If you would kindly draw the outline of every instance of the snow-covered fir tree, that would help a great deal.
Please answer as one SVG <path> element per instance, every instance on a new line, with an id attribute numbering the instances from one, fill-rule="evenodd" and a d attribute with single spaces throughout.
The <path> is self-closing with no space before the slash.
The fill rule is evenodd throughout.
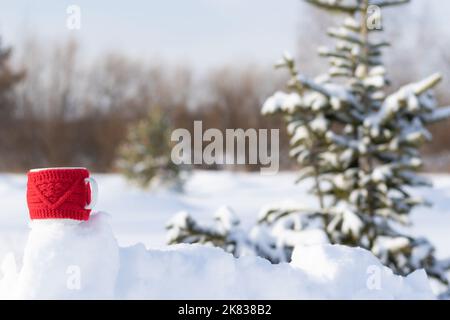
<path id="1" fill-rule="evenodd" d="M 3 127 L 9 123 L 11 118 L 14 114 L 13 91 L 14 87 L 21 81 L 24 76 L 24 72 L 18 72 L 13 70 L 11 66 L 10 60 L 12 51 L 11 48 L 4 47 L 2 43 L 2 39 L 0 37 L 0 122 Z M 12 128 L 8 128 L 9 131 Z"/>
<path id="2" fill-rule="evenodd" d="M 379 8 L 402 4 L 409 1 L 371 1 L 367 0 L 339 1 L 308 0 L 308 2 L 323 9 L 341 12 L 346 16 L 340 26 L 328 29 L 328 35 L 336 40 L 333 48 L 319 48 L 319 54 L 328 59 L 330 67 L 327 73 L 311 80 L 299 74 L 291 57 L 287 56 L 277 65 L 286 67 L 292 76 L 289 82 L 290 93 L 277 93 L 266 102 L 263 108 L 265 114 L 284 113 L 291 134 L 292 154 L 302 166 L 300 179 L 312 176 L 315 182 L 312 190 L 319 200 L 318 208 L 306 214 L 305 220 L 319 219 L 331 242 L 367 248 L 377 254 L 384 263 L 400 274 L 407 274 L 418 268 L 425 268 L 429 275 L 448 285 L 448 279 L 445 272 L 449 265 L 438 262 L 434 255 L 434 247 L 424 238 L 417 239 L 397 231 L 396 225 L 410 225 L 409 214 L 415 206 L 427 204 L 425 200 L 411 195 L 412 187 L 429 185 L 429 181 L 416 174 L 422 164 L 419 149 L 424 143 L 431 140 L 431 135 L 425 126 L 450 116 L 449 108 L 437 108 L 431 91 L 442 78 L 439 74 L 432 75 L 421 81 L 404 86 L 393 93 L 387 94 L 388 79 L 382 61 L 382 49 L 390 44 L 379 38 L 380 30 L 370 26 L 369 8 L 375 5 Z M 275 211 L 265 214 L 286 217 L 286 211 Z M 302 214 L 296 210 L 290 214 Z"/>
<path id="3" fill-rule="evenodd" d="M 171 143 L 171 136 L 172 128 L 168 117 L 161 108 L 153 108 L 148 114 L 146 118 L 139 121 L 130 127 L 126 140 L 119 149 L 119 157 L 118 166 L 122 173 L 131 181 L 137 183 L 139 186 L 146 187 L 153 185 L 164 185 L 179 189 L 182 185 L 181 168 L 173 163 L 171 159 L 172 144 Z"/>

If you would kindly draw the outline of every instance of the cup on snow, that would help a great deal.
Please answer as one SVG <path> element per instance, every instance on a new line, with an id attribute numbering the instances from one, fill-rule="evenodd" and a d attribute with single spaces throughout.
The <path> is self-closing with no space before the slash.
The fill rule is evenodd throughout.
<path id="1" fill-rule="evenodd" d="M 98 188 L 96 181 L 90 175 L 89 171 L 86 168 L 63 167 L 59 168 L 51 168 L 33 169 L 28 172 L 27 195 L 27 203 L 31 219 L 69 219 L 81 221 L 85 221 L 89 219 L 89 215 L 97 200 Z"/>

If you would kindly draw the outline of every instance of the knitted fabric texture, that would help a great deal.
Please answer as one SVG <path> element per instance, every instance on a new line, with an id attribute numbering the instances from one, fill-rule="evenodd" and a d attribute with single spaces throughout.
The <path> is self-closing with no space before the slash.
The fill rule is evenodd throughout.
<path id="1" fill-rule="evenodd" d="M 31 171 L 28 173 L 27 194 L 27 201 L 30 217 L 32 219 L 64 219 L 85 220 L 89 220 L 90 209 L 85 209 L 85 207 L 91 200 L 91 193 L 89 185 L 84 181 L 89 175 L 89 170 L 81 168 L 79 169 L 47 169 L 40 171 Z"/>

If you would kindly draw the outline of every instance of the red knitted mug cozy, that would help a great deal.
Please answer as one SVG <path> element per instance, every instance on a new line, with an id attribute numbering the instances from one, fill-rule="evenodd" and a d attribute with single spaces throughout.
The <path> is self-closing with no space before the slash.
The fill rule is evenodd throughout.
<path id="1" fill-rule="evenodd" d="M 84 180 L 89 177 L 89 171 L 83 168 L 69 169 L 46 169 L 35 171 L 31 170 L 28 174 L 27 195 L 27 202 L 31 219 L 64 219 L 89 220 L 90 209 L 85 208 L 87 204 L 91 202 L 91 191 L 88 183 Z"/>

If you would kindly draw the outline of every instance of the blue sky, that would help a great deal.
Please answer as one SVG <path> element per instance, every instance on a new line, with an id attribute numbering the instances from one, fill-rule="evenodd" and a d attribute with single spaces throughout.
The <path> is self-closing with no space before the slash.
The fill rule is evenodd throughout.
<path id="1" fill-rule="evenodd" d="M 197 68 L 203 68 L 238 61 L 245 63 L 249 62 L 267 65 L 277 59 L 284 50 L 295 52 L 297 48 L 297 31 L 301 20 L 307 17 L 302 15 L 302 0 L 156 0 L 141 1 L 135 0 L 122 1 L 115 0 L 74 0 L 70 1 L 52 0 L 35 1 L 29 0 L 0 0 L 0 33 L 8 44 L 18 45 L 27 37 L 35 35 L 49 43 L 71 37 L 77 37 L 86 56 L 94 56 L 105 51 L 117 51 L 139 57 L 152 57 L 157 56 L 169 61 L 189 62 Z M 440 0 L 415 0 L 413 9 L 410 14 L 421 10 L 425 1 L 430 4 L 437 23 L 441 29 L 449 29 L 450 1 Z M 70 31 L 66 28 L 67 6 L 72 4 L 78 5 L 81 9 L 82 29 L 77 31 Z"/>

